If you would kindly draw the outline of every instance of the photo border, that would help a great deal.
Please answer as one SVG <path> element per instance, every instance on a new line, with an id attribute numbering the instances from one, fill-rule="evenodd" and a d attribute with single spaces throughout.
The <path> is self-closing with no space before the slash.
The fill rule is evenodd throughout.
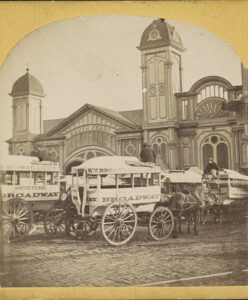
<path id="1" fill-rule="evenodd" d="M 248 1 L 243 1 L 140 1 L 127 1 L 123 2 L 115 1 L 67 1 L 69 2 L 23 1 L 4 1 L 0 2 L 0 68 L 13 47 L 25 36 L 36 29 L 59 20 L 83 16 L 104 15 L 120 15 L 154 17 L 159 17 L 171 20 L 176 20 L 198 26 L 212 32 L 230 44 L 240 57 L 245 67 L 248 68 Z M 248 292 L 248 286 L 236 287 L 231 286 L 223 287 L 214 287 L 205 286 L 201 287 L 119 287 L 75 287 L 67 288 L 63 287 L 59 288 L 0 288 L 0 299 L 9 300 L 24 300 L 28 299 L 37 300 L 50 300 L 105 299 L 175 299 L 179 298 L 204 299 L 208 298 L 217 299 L 243 299 L 247 298 Z"/>

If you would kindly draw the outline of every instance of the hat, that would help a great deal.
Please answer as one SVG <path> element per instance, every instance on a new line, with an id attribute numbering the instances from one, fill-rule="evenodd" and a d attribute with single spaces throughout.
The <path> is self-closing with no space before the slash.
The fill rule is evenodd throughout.
<path id="1" fill-rule="evenodd" d="M 213 157 L 212 159 L 210 156 L 209 161 L 213 161 Z"/>

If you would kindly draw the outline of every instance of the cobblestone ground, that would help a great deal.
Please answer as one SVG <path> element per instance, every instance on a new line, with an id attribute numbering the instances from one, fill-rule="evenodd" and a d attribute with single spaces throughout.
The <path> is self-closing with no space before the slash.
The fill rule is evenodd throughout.
<path id="1" fill-rule="evenodd" d="M 25 241 L 5 245 L 5 264 L 2 276 L 2 286 L 7 287 L 82 286 L 192 286 L 207 285 L 211 286 L 232 285 L 247 285 L 248 281 L 247 224 L 224 224 L 220 225 L 209 224 L 199 227 L 199 236 L 183 234 L 176 239 L 170 238 L 163 242 L 157 242 L 149 239 L 146 228 L 138 227 L 134 238 L 126 245 L 119 247 L 113 247 L 107 244 L 101 235 L 100 230 L 87 240 L 77 240 L 65 238 L 48 239 L 40 229 Z"/>

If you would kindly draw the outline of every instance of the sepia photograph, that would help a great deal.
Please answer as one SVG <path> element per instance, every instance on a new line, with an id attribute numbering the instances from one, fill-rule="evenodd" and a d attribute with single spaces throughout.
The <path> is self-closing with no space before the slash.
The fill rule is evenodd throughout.
<path id="1" fill-rule="evenodd" d="M 207 30 L 188 23 L 162 18 L 116 15 L 101 15 L 64 19 L 41 27 L 24 36 L 9 53 L 0 70 L 1 131 L 0 152 L 1 264 L 0 287 L 181 287 L 204 286 L 248 286 L 247 222 L 248 218 L 248 70 L 232 47 L 221 38 Z"/>

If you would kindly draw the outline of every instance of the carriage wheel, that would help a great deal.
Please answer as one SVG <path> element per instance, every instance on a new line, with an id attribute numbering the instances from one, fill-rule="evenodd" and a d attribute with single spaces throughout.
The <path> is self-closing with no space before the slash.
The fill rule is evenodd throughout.
<path id="1" fill-rule="evenodd" d="M 32 227 L 33 223 L 33 216 L 32 209 L 28 203 L 22 199 L 18 198 L 13 198 L 3 203 L 2 219 L 3 229 L 3 233 L 4 239 L 10 241 L 14 241 L 19 240 L 25 236 L 29 233 Z"/>
<path id="2" fill-rule="evenodd" d="M 77 237 L 86 238 L 94 234 L 98 227 L 98 223 L 91 219 L 82 219 L 81 216 L 77 215 L 75 217 L 74 215 L 70 222 L 70 235 Z"/>
<path id="3" fill-rule="evenodd" d="M 110 245 L 117 246 L 122 245 L 126 243 L 133 237 L 137 224 L 137 215 L 132 205 L 126 202 L 117 201 L 107 206 L 107 207 L 102 217 L 102 233 L 105 239 Z"/>
<path id="4" fill-rule="evenodd" d="M 54 235 L 63 235 L 66 233 L 67 229 L 67 213 L 65 209 L 66 208 L 60 207 L 57 205 L 53 205 L 47 212 L 45 216 L 44 223 L 44 227 L 46 234 L 51 236 Z"/>
<path id="5" fill-rule="evenodd" d="M 153 212 L 150 217 L 149 221 L 148 230 L 151 237 L 155 240 L 160 240 L 167 239 L 171 234 L 173 230 L 174 226 L 174 218 L 172 212 L 166 207 L 157 207 Z"/>

